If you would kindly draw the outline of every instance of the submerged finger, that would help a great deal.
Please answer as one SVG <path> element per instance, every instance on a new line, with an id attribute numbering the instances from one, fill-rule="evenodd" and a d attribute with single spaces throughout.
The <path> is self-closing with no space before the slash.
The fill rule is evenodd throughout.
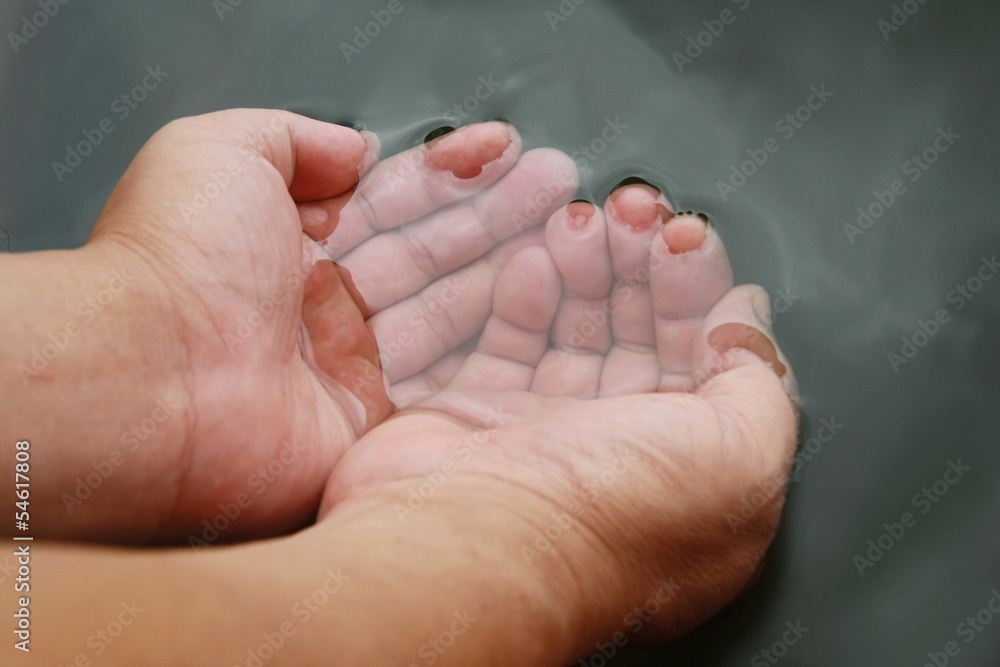
<path id="1" fill-rule="evenodd" d="M 431 212 L 477 193 L 498 180 L 516 164 L 521 151 L 521 137 L 510 124 L 494 121 L 465 127 L 382 161 L 374 166 L 349 196 L 310 204 L 314 219 L 327 215 L 326 227 L 335 227 L 330 235 L 321 241 L 332 257 L 338 258 L 374 235 L 419 219 Z M 335 225 L 328 222 L 335 217 Z"/>
<path id="2" fill-rule="evenodd" d="M 575 194 L 578 182 L 575 165 L 567 155 L 554 149 L 538 149 L 525 153 L 511 170 L 492 186 L 468 199 L 427 215 L 419 221 L 380 234 L 357 247 L 339 261 L 350 269 L 360 290 L 374 313 L 415 293 L 435 280 L 487 253 L 499 243 L 527 229 L 538 226 Z"/>

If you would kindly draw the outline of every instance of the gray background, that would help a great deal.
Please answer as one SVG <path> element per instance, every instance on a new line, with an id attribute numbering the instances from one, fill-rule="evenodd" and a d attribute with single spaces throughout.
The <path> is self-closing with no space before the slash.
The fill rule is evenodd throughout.
<path id="1" fill-rule="evenodd" d="M 815 434 L 823 417 L 844 426 L 815 452 L 792 484 L 784 520 L 760 586 L 711 625 L 666 648 L 619 652 L 614 665 L 768 665 L 756 654 L 780 639 L 787 620 L 810 629 L 777 663 L 785 665 L 922 665 L 949 641 L 959 642 L 960 654 L 949 662 L 964 667 L 1000 665 L 1000 617 L 967 643 L 955 626 L 984 607 L 1000 580 L 1000 408 L 996 345 L 1000 319 L 1000 280 L 991 280 L 959 311 L 947 295 L 1000 249 L 997 205 L 998 141 L 998 2 L 909 2 L 913 17 L 885 38 L 876 22 L 891 19 L 892 3 L 866 0 L 801 3 L 768 1 L 658 2 L 586 0 L 554 28 L 546 11 L 558 11 L 559 3 L 402 0 L 403 10 L 348 64 L 340 46 L 387 1 L 243 3 L 220 18 L 210 2 L 75 1 L 63 7 L 17 54 L 6 40 L 0 47 L 2 97 L 0 219 L 14 252 L 82 245 L 115 181 L 150 134 L 173 118 L 234 106 L 281 107 L 378 131 L 388 155 L 415 144 L 488 76 L 502 83 L 463 123 L 503 116 L 521 130 L 527 147 L 552 145 L 570 152 L 598 137 L 607 117 L 629 125 L 584 171 L 584 195 L 601 202 L 615 182 L 636 173 L 664 187 L 677 208 L 707 212 L 727 242 L 738 279 L 790 293 L 793 305 L 775 321 L 777 333 L 802 383 L 802 443 Z M 60 183 L 51 164 L 107 116 L 116 129 Z M 917 522 L 862 577 L 852 559 L 909 510 Z M 850 242 L 843 228 L 897 178 L 907 190 L 864 234 Z M 724 202 L 717 184 L 771 136 L 781 148 Z M 111 112 L 112 100 L 142 81 L 146 65 L 160 66 L 169 76 L 123 121 Z M 942 307 L 951 318 L 911 360 L 894 371 L 887 357 Z M 951 127 L 961 138 L 913 183 L 903 164 L 931 145 L 939 128 Z M 972 469 L 923 515 L 912 499 L 959 459 Z M 822 84 L 834 95 L 788 139 L 775 126 Z M 735 17 L 682 72 L 673 58 L 728 7 Z M 39 9 L 34 2 L 5 2 L 0 12 L 4 36 Z"/>

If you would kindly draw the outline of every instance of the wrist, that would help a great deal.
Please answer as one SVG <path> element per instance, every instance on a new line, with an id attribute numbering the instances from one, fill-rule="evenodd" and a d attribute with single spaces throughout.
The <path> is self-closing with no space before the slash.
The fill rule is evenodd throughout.
<path id="1" fill-rule="evenodd" d="M 416 665 L 562 665 L 579 652 L 578 601 L 561 586 L 554 586 L 540 571 L 528 571 L 501 547 L 519 541 L 521 520 L 491 505 L 455 512 L 453 506 L 434 503 L 401 524 L 388 505 L 353 503 L 311 528 L 289 537 L 194 554 L 189 551 L 68 549 L 40 542 L 38 556 L 54 578 L 49 585 L 67 594 L 42 596 L 32 616 L 46 627 L 62 627 L 60 661 L 68 661 L 94 630 L 91 621 L 77 613 L 82 603 L 99 619 L 115 617 L 124 599 L 142 612 L 142 618 L 108 653 L 109 664 L 134 664 L 136 660 L 168 665 L 190 660 L 194 654 L 204 663 L 244 664 L 252 654 L 264 660 L 273 654 L 276 664 L 315 664 L 320 663 Z"/>
<path id="2" fill-rule="evenodd" d="M 415 578 L 425 580 L 426 599 L 434 601 L 443 624 L 449 617 L 448 609 L 462 607 L 478 618 L 492 618 L 477 630 L 483 634 L 468 644 L 476 650 L 442 657 L 438 664 L 494 664 L 485 655 L 502 656 L 501 664 L 547 665 L 564 663 L 592 650 L 593 642 L 614 632 L 622 623 L 620 611 L 629 593 L 622 587 L 622 571 L 604 545 L 597 543 L 581 525 L 567 525 L 561 511 L 532 492 L 486 481 L 453 479 L 420 504 L 408 503 L 408 484 L 382 489 L 368 496 L 351 498 L 336 506 L 317 526 L 342 538 L 353 531 L 397 545 L 384 565 L 386 571 L 396 571 L 401 578 L 397 590 L 413 595 Z M 433 611 L 426 602 L 409 605 L 400 599 L 402 613 L 429 616 Z M 406 552 L 406 565 L 400 573 L 400 554 Z M 428 621 L 428 637 L 438 636 Z M 414 658 L 415 664 L 430 664 Z"/>

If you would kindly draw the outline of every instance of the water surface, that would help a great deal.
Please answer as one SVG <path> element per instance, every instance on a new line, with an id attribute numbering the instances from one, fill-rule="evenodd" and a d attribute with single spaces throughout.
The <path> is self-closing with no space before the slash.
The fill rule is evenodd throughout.
<path id="1" fill-rule="evenodd" d="M 377 131 L 388 154 L 411 147 L 437 126 L 503 117 L 520 128 L 526 148 L 555 145 L 585 164 L 582 193 L 600 202 L 620 179 L 637 174 L 663 187 L 677 208 L 707 213 L 727 242 L 738 282 L 759 282 L 786 303 L 775 329 L 797 372 L 803 393 L 803 446 L 827 418 L 842 426 L 826 443 L 816 440 L 791 492 L 781 531 L 759 587 L 708 628 L 663 649 L 620 652 L 611 665 L 771 665 L 759 651 L 780 642 L 788 621 L 810 628 L 777 662 L 786 665 L 921 665 L 950 640 L 962 647 L 953 664 L 995 666 L 1000 658 L 1000 618 L 967 641 L 956 625 L 983 607 L 1000 581 L 1000 389 L 996 333 L 1000 327 L 1000 280 L 985 281 L 969 299 L 958 292 L 1000 248 L 997 209 L 999 66 L 995 37 L 1000 7 L 993 1 L 897 3 L 917 11 L 892 24 L 893 3 L 858 0 L 806 4 L 755 0 L 704 2 L 581 1 L 492 3 L 409 0 L 365 47 L 344 48 L 386 3 L 375 1 L 244 3 L 220 16 L 210 2 L 104 2 L 70 2 L 19 50 L 0 50 L 4 116 L 0 128 L 0 222 L 14 251 L 81 245 L 118 177 L 150 134 L 172 118 L 235 106 L 284 108 Z M 57 174 L 51 164 L 107 117 L 115 127 L 72 172 Z M 860 574 L 856 559 L 908 510 L 918 519 L 882 558 Z M 918 497 L 958 459 L 972 469 L 933 504 Z M 167 73 L 135 108 L 112 105 L 142 80 L 148 65 Z M 34 2 L 7 2 L 0 12 L 5 35 L 38 9 Z M 933 336 L 920 337 L 921 326 L 941 308 L 950 316 Z M 941 134 L 952 137 L 946 151 L 932 150 Z M 908 359 L 903 339 L 924 344 Z M 490 93 L 474 98 L 484 79 Z"/>

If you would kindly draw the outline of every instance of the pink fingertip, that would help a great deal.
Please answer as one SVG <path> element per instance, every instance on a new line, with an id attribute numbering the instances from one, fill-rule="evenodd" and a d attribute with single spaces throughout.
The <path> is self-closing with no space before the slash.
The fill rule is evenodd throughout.
<path id="1" fill-rule="evenodd" d="M 433 140 L 427 144 L 429 162 L 439 169 L 452 172 L 457 178 L 465 180 L 473 178 L 481 174 L 485 165 L 500 158 L 513 141 L 509 126 L 504 123 L 495 123 L 489 128 L 475 128 L 478 133 L 473 139 L 467 135 L 471 128 L 455 131 Z"/>
<path id="2" fill-rule="evenodd" d="M 701 248 L 707 236 L 708 230 L 707 224 L 701 218 L 691 215 L 684 215 L 671 218 L 663 228 L 661 234 L 670 254 L 680 254 L 693 251 Z"/>
<path id="3" fill-rule="evenodd" d="M 566 206 L 566 211 L 568 218 L 568 226 L 572 229 L 577 230 L 581 230 L 587 227 L 596 210 L 593 204 L 583 201 L 575 201 Z"/>
<path id="4" fill-rule="evenodd" d="M 651 228 L 657 221 L 666 222 L 673 214 L 659 200 L 660 192 L 650 186 L 638 184 L 624 187 L 614 191 L 609 198 L 617 218 L 635 231 L 645 231 Z"/>

